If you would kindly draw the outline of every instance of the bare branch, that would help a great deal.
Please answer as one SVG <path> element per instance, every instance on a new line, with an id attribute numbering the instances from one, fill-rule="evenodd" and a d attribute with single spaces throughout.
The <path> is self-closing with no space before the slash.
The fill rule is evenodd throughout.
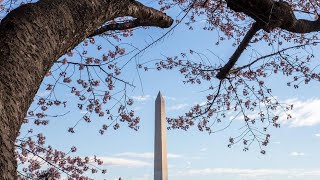
<path id="1" fill-rule="evenodd" d="M 240 44 L 237 48 L 236 50 L 230 58 L 228 62 L 225 66 L 221 68 L 220 72 L 218 73 L 216 77 L 221 80 L 225 78 L 229 72 L 233 67 L 239 58 L 242 53 L 248 45 L 253 36 L 257 33 L 256 32 L 260 30 L 261 29 L 260 25 L 257 24 L 259 23 L 254 23 L 250 29 L 247 33 L 244 38 Z"/>

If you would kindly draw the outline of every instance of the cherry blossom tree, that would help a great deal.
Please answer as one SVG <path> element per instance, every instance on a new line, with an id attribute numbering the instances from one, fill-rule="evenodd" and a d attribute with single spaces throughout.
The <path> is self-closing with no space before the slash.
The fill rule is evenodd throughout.
<path id="1" fill-rule="evenodd" d="M 155 26 L 164 28 L 169 27 L 172 23 L 172 19 L 161 12 L 133 0 L 118 1 L 108 0 L 42 0 L 21 5 L 20 1 L 19 7 L 15 8 L 17 1 L 1 1 L 1 10 L 4 17 L 1 21 L 0 28 L 0 59 L 1 67 L 0 74 L 1 78 L 0 89 L 0 123 L 1 128 L 0 133 L 0 171 L 1 179 L 16 179 L 17 175 L 16 171 L 17 167 L 16 157 L 14 152 L 16 139 L 19 133 L 19 130 L 26 116 L 27 111 L 43 79 L 46 75 L 50 74 L 49 70 L 59 57 L 70 51 L 77 45 L 88 37 L 103 33 L 109 30 L 122 30 L 139 26 Z M 64 154 L 49 147 L 45 150 L 37 145 L 42 144 L 44 139 L 42 135 L 38 135 L 38 140 L 35 144 L 29 141 L 23 142 L 18 145 L 22 150 L 17 159 L 24 161 L 22 155 L 29 152 L 34 153 L 42 151 L 48 155 L 44 157 L 48 161 L 54 162 L 60 165 L 62 171 L 71 171 L 75 174 L 79 174 L 88 169 L 84 164 L 88 161 L 85 159 L 71 159 Z M 51 101 L 40 99 L 39 104 L 44 112 L 47 106 L 52 104 L 59 105 L 64 103 L 57 100 Z M 32 172 L 39 169 L 40 162 L 31 160 L 29 170 Z M 99 83 L 95 81 L 85 82 L 80 82 L 86 88 L 91 88 Z M 100 111 L 98 101 L 92 99 L 93 108 L 96 112 Z M 114 79 L 111 74 L 106 81 L 112 89 L 112 82 Z M 67 83 L 71 81 L 62 71 L 63 82 Z M 126 118 L 130 118 L 122 107 L 119 113 Z M 54 170 L 49 169 L 50 176 L 57 177 Z M 40 118 L 44 116 L 43 114 L 33 114 L 29 112 L 30 117 L 34 115 Z M 117 23 L 117 18 L 125 17 L 124 22 Z M 108 93 L 106 92 L 104 97 L 106 102 L 108 99 Z M 117 49 L 115 53 L 122 53 L 122 49 Z M 114 52 L 110 52 L 110 56 L 114 56 Z M 54 86 L 48 85 L 48 88 L 54 88 Z M 77 165 L 81 170 L 74 168 Z M 27 151 L 25 146 L 30 146 Z M 46 123 L 44 120 L 39 123 Z"/>
<path id="2" fill-rule="evenodd" d="M 207 1 L 169 1 L 160 1 L 165 10 L 178 6 L 186 12 L 190 14 L 185 24 L 192 30 L 197 22 L 205 19 L 206 23 L 202 30 L 209 31 L 217 31 L 223 34 L 218 33 L 219 39 L 217 46 L 223 41 L 232 41 L 236 49 L 225 64 L 219 63 L 219 54 L 214 54 L 217 58 L 214 66 L 212 61 L 206 63 L 206 60 L 194 61 L 193 56 L 203 57 L 203 53 L 193 51 L 180 53 L 180 56 L 168 57 L 155 65 L 158 70 L 171 69 L 177 68 L 186 78 L 185 83 L 198 84 L 209 82 L 208 89 L 211 93 L 206 97 L 207 101 L 204 105 L 197 105 L 184 115 L 177 118 L 167 118 L 173 129 L 187 129 L 195 124 L 200 131 L 217 132 L 229 127 L 233 120 L 239 116 L 243 119 L 245 123 L 239 136 L 229 138 L 229 147 L 241 141 L 244 145 L 244 151 L 248 150 L 252 142 L 258 142 L 262 153 L 266 153 L 263 147 L 269 143 L 271 135 L 266 132 L 270 125 L 276 128 L 280 127 L 279 118 L 279 111 L 283 111 L 287 120 L 293 117 L 285 111 L 292 110 L 293 105 L 281 103 L 271 94 L 272 90 L 265 85 L 264 79 L 274 75 L 283 75 L 293 78 L 286 84 L 290 87 L 298 88 L 301 83 L 308 84 L 311 80 L 319 81 L 319 75 L 317 71 L 317 63 L 311 62 L 315 55 L 312 51 L 314 46 L 318 45 L 318 30 L 319 26 L 318 13 L 319 3 L 315 1 L 274 1 L 270 0 L 252 1 L 235 1 L 231 0 L 221 1 Z M 258 53 L 241 65 L 235 66 L 245 49 L 254 49 L 256 46 L 266 46 L 271 51 L 264 55 Z M 236 114 L 226 127 L 216 130 L 210 128 L 224 120 L 226 115 L 230 111 Z M 304 55 L 291 55 L 300 50 Z"/>
<path id="3" fill-rule="evenodd" d="M 84 109 L 88 112 L 79 121 L 91 122 L 93 117 L 106 117 L 109 121 L 101 126 L 98 133 L 102 134 L 110 128 L 117 129 L 124 123 L 136 131 L 140 120 L 130 108 L 134 101 L 127 94 L 127 88 L 136 86 L 121 77 L 123 68 L 131 60 L 167 35 L 179 25 L 191 30 L 202 25 L 203 30 L 216 33 L 219 39 L 214 46 L 220 46 L 224 40 L 232 43 L 235 51 L 225 63 L 220 63 L 218 54 L 216 59 L 205 61 L 202 53 L 193 50 L 160 60 L 134 64 L 143 71 L 177 70 L 183 75 L 185 83 L 196 84 L 208 84 L 208 94 L 205 98 L 207 103 L 196 105 L 183 115 L 177 118 L 168 118 L 169 128 L 186 130 L 193 126 L 210 134 L 226 129 L 237 118 L 242 119 L 244 124 L 238 137 L 229 137 L 229 148 L 240 141 L 244 146 L 243 150 L 247 152 L 253 142 L 257 142 L 263 155 L 267 152 L 263 149 L 270 141 L 271 135 L 267 132 L 270 127 L 280 128 L 279 119 L 292 117 L 287 111 L 292 109 L 294 105 L 281 103 L 272 95 L 272 91 L 265 83 L 265 79 L 271 76 L 287 76 L 292 79 L 286 85 L 297 89 L 301 83 L 307 84 L 311 81 L 319 81 L 318 64 L 312 61 L 316 57 L 312 50 L 318 45 L 318 33 L 320 26 L 318 18 L 319 1 L 313 0 L 286 1 L 264 0 L 157 0 L 161 10 L 156 10 L 133 0 L 118 1 L 114 0 L 58 0 L 20 1 L 2 0 L 1 2 L 0 46 L 0 174 L 2 179 L 31 178 L 60 178 L 62 174 L 70 178 L 83 179 L 88 178 L 83 174 L 88 171 L 106 173 L 107 171 L 98 167 L 103 162 L 95 157 L 73 157 L 70 153 L 75 152 L 77 147 L 71 147 L 70 152 L 63 152 L 45 144 L 45 137 L 42 133 L 34 135 L 31 128 L 27 134 L 19 134 L 22 123 L 33 123 L 37 125 L 48 125 L 48 117 L 59 117 L 64 115 L 49 114 L 49 109 L 69 106 L 68 101 L 62 99 L 55 91 L 62 86 L 77 98 L 76 107 L 80 110 Z M 112 42 L 119 42 L 123 39 L 134 34 L 133 28 L 143 26 L 154 26 L 162 28 L 169 28 L 167 33 L 142 49 L 129 51 L 125 48 Z M 263 54 L 257 53 L 246 62 L 238 63 L 244 52 L 257 46 L 269 47 L 270 51 Z M 99 52 L 104 48 L 96 41 L 103 39 L 113 45 L 106 53 L 96 53 L 100 56 L 94 57 L 87 52 L 93 47 Z M 174 21 L 163 12 L 177 8 L 182 14 Z M 41 84 L 50 93 L 44 97 L 35 95 Z M 213 128 L 227 121 L 228 112 L 236 115 L 221 129 Z M 68 128 L 69 133 L 75 133 L 77 124 Z M 23 165 L 23 169 L 17 173 L 17 162 Z M 198 26 L 197 22 L 204 19 L 205 23 Z M 35 108 L 30 108 L 32 101 L 37 104 Z M 304 52 L 297 55 L 296 51 Z M 279 115 L 285 113 L 285 118 Z M 43 168 L 44 162 L 48 168 Z M 31 154 L 37 158 L 30 158 Z"/>
<path id="4" fill-rule="evenodd" d="M 307 84 L 311 81 L 319 81 L 320 77 L 317 71 L 318 63 L 312 62 L 315 56 L 312 48 L 318 45 L 319 17 L 318 19 L 319 2 L 310 0 L 304 1 L 276 1 L 272 0 L 250 1 L 233 0 L 215 1 L 205 0 L 207 1 L 176 1 L 172 2 L 160 1 L 163 5 L 163 9 L 169 9 L 177 5 L 191 14 L 186 24 L 191 31 L 195 23 L 205 17 L 206 23 L 202 30 L 222 32 L 216 45 L 220 45 L 220 41 L 232 41 L 236 49 L 226 63 L 217 63 L 213 66 L 211 62 L 202 61 L 194 62 L 190 56 L 202 56 L 202 54 L 191 50 L 187 53 L 183 53 L 179 56 L 169 57 L 156 64 L 157 70 L 178 68 L 185 78 L 185 83 L 198 84 L 209 81 L 208 90 L 212 92 L 206 97 L 207 101 L 204 105 L 197 105 L 184 115 L 177 118 L 167 118 L 172 129 L 187 129 L 195 124 L 200 131 L 206 131 L 211 134 L 226 129 L 238 116 L 245 121 L 239 136 L 230 138 L 228 148 L 241 141 L 244 146 L 243 151 L 247 151 L 253 142 L 258 142 L 262 154 L 266 153 L 263 147 L 268 145 L 271 136 L 267 131 L 269 127 L 280 127 L 279 118 L 289 119 L 293 117 L 287 112 L 292 109 L 294 105 L 281 103 L 272 94 L 272 90 L 266 86 L 264 79 L 274 75 L 283 75 L 293 78 L 286 83 L 288 87 L 298 88 L 301 83 Z M 254 49 L 256 46 L 264 46 L 271 50 L 264 55 L 258 53 L 242 65 L 235 66 L 245 49 Z M 227 114 L 234 111 L 235 115 L 224 128 L 212 130 L 212 127 L 224 120 Z M 300 55 L 292 55 L 296 52 L 304 52 Z"/>

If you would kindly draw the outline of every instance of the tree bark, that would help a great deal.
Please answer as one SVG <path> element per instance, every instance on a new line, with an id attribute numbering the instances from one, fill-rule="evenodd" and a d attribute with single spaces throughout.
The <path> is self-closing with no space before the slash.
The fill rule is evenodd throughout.
<path id="1" fill-rule="evenodd" d="M 112 20 L 117 17 L 127 16 L 131 16 L 138 19 L 144 19 L 149 22 L 154 26 L 165 27 L 169 27 L 173 22 L 171 18 L 156 10 L 145 6 L 133 0 L 41 0 L 36 3 L 23 5 L 9 13 L 3 20 L 0 25 L 0 179 L 16 179 L 16 171 L 17 165 L 14 154 L 14 142 L 18 135 L 19 130 L 26 115 L 28 109 L 45 75 L 59 57 L 72 49 L 86 38 L 92 34 L 107 21 Z"/>
<path id="2" fill-rule="evenodd" d="M 272 0 L 226 0 L 228 7 L 233 10 L 237 12 L 242 12 L 255 20 L 265 31 L 269 32 L 275 28 L 279 28 L 295 33 L 308 33 L 313 32 L 320 31 L 320 18 L 314 21 L 302 19 L 297 19 L 292 9 L 290 4 L 282 0 L 278 1 Z"/>

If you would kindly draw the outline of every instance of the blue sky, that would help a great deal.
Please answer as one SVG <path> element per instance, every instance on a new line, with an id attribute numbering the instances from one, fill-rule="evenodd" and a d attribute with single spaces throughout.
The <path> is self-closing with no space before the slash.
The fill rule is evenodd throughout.
<path id="1" fill-rule="evenodd" d="M 186 131 L 176 130 L 168 131 L 167 136 L 169 179 L 180 180 L 189 180 L 196 179 L 207 180 L 216 179 L 227 180 L 231 179 L 238 180 L 266 180 L 270 179 L 275 180 L 289 179 L 300 180 L 314 180 L 320 178 L 320 157 L 318 153 L 320 146 L 320 113 L 317 107 L 320 107 L 319 82 L 314 82 L 307 85 L 303 85 L 298 89 L 288 88 L 286 78 L 280 75 L 266 79 L 267 86 L 271 88 L 274 95 L 282 102 L 294 102 L 293 119 L 288 121 L 282 117 L 282 127 L 278 129 L 270 128 L 271 140 L 266 155 L 261 155 L 257 144 L 253 145 L 249 152 L 243 152 L 241 144 L 235 146 L 231 148 L 227 147 L 229 137 L 240 133 L 239 128 L 242 122 L 238 120 L 227 129 L 221 132 L 209 135 L 198 131 L 196 127 Z M 34 127 L 36 132 L 44 132 L 47 137 L 47 143 L 59 149 L 67 151 L 74 145 L 78 147 L 77 156 L 91 156 L 96 155 L 104 160 L 104 166 L 109 170 L 105 176 L 98 174 L 92 178 L 97 179 L 115 179 L 121 176 L 125 180 L 153 180 L 153 157 L 154 105 L 155 97 L 160 90 L 165 97 L 166 107 L 166 113 L 168 117 L 176 117 L 189 110 L 191 106 L 204 101 L 206 92 L 201 92 L 208 86 L 185 85 L 182 81 L 184 77 L 177 71 L 157 71 L 141 72 L 142 86 L 140 85 L 138 75 L 132 61 L 123 73 L 123 77 L 138 86 L 128 92 L 135 101 L 133 108 L 141 118 L 140 128 L 138 132 L 131 130 L 124 125 L 116 131 L 110 129 L 102 136 L 97 132 L 100 128 L 102 119 L 97 117 L 90 125 L 82 121 L 77 127 L 75 135 L 67 132 L 68 128 L 73 125 L 82 117 L 84 112 L 77 110 L 76 105 L 71 105 L 64 109 L 54 109 L 54 113 L 62 114 L 68 111 L 72 111 L 64 117 L 50 119 L 50 124 L 45 127 Z M 218 47 L 214 44 L 219 39 L 215 31 L 201 31 L 202 22 L 192 31 L 188 30 L 184 25 L 180 25 L 168 36 L 148 49 L 135 60 L 144 62 L 172 55 L 177 55 L 183 52 L 187 52 L 191 49 L 203 53 L 214 63 L 218 63 L 212 51 L 222 59 L 226 61 L 233 52 L 232 41 L 223 41 Z M 141 48 L 167 31 L 155 28 L 134 30 L 134 36 L 124 40 L 124 41 Z M 254 50 L 264 54 L 272 52 L 262 43 L 252 49 L 247 50 L 240 59 L 239 65 L 248 58 Z M 56 94 L 72 102 L 76 100 L 62 87 L 56 90 Z M 42 86 L 37 95 L 44 96 L 48 94 Z M 31 125 L 25 125 L 21 131 L 27 130 Z M 98 56 L 98 52 L 92 51 L 93 56 Z"/>

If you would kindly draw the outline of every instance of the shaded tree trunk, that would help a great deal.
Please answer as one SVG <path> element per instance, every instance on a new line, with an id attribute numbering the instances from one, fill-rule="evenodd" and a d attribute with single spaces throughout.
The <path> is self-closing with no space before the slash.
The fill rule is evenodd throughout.
<path id="1" fill-rule="evenodd" d="M 75 47 L 79 43 L 92 34 L 107 21 L 112 20 L 117 17 L 126 16 L 132 16 L 138 19 L 144 19 L 149 21 L 153 26 L 168 27 L 172 24 L 172 19 L 158 11 L 147 7 L 133 0 L 41 0 L 36 3 L 24 5 L 14 10 L 5 17 L 0 25 L 0 179 L 16 179 L 16 171 L 17 165 L 14 154 L 14 142 L 30 105 L 44 77 L 47 72 L 58 58 Z"/>

